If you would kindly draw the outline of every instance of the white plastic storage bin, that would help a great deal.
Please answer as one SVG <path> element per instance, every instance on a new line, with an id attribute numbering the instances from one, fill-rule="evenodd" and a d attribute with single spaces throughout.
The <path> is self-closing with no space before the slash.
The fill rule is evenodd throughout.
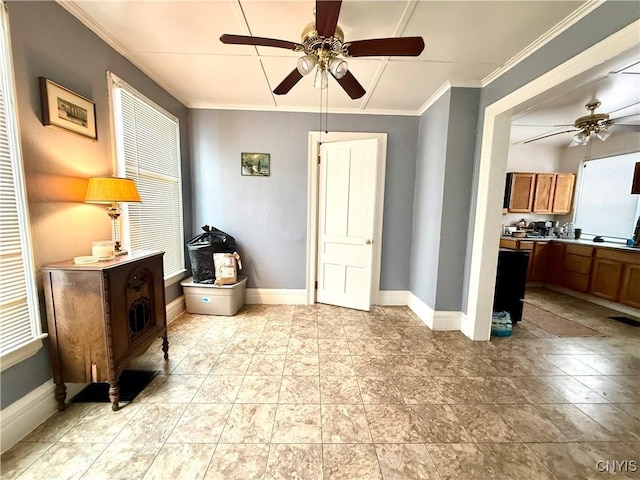
<path id="1" fill-rule="evenodd" d="M 197 314 L 234 316 L 244 304 L 245 292 L 247 277 L 243 276 L 238 276 L 238 282 L 231 285 L 225 285 L 219 286 L 212 284 L 197 283 L 193 282 L 193 277 L 189 277 L 180 283 L 184 290 L 187 312 Z"/>

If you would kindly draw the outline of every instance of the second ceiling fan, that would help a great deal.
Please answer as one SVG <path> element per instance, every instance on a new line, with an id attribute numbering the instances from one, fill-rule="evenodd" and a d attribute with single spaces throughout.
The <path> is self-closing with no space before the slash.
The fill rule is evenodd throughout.
<path id="1" fill-rule="evenodd" d="M 329 74 L 334 77 L 351 99 L 359 99 L 367 92 L 348 69 L 348 64 L 342 57 L 393 56 L 420 56 L 425 46 L 423 37 L 402 37 L 370 39 L 345 42 L 343 31 L 337 24 L 342 0 L 316 0 L 316 21 L 306 26 L 302 32 L 301 43 L 261 37 L 224 34 L 219 39 L 226 44 L 264 46 L 288 49 L 305 54 L 297 61 L 297 67 L 272 91 L 278 95 L 286 94 L 306 75 L 316 69 L 314 84 L 315 88 L 326 88 Z"/>

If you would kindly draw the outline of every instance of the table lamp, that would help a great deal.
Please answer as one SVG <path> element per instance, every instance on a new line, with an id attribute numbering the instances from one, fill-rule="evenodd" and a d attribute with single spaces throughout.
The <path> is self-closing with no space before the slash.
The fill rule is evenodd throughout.
<path id="1" fill-rule="evenodd" d="M 107 204 L 107 212 L 112 221 L 112 237 L 114 244 L 116 255 L 126 253 L 121 250 L 120 233 L 118 219 L 120 215 L 120 211 L 118 203 L 137 203 L 141 202 L 135 183 L 130 179 L 115 177 L 94 177 L 89 179 L 87 190 L 85 198 L 85 203 Z"/>

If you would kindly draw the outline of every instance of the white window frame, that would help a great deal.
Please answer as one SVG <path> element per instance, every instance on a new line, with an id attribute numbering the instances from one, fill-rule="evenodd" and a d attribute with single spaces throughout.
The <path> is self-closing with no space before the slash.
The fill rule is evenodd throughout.
<path id="1" fill-rule="evenodd" d="M 32 356 L 42 348 L 42 339 L 47 336 L 42 330 L 37 291 L 26 192 L 18 126 L 15 87 L 14 81 L 7 7 L 3 2 L 0 7 L 1 36 L 0 45 L 0 63 L 1 87 L 4 91 L 4 116 L 6 123 L 9 156 L 16 203 L 16 212 L 18 219 L 20 242 L 20 251 L 8 254 L 7 256 L 22 257 L 22 266 L 24 273 L 24 283 L 28 313 L 26 317 L 19 320 L 28 323 L 29 333 L 28 338 L 22 338 L 21 343 L 9 346 L 0 345 L 0 372 Z M 7 303 L 15 305 L 15 300 Z"/>
<path id="2" fill-rule="evenodd" d="M 574 222 L 579 222 L 579 212 L 584 193 L 585 172 L 584 168 L 589 162 L 600 161 L 605 161 L 612 158 L 632 156 L 637 157 L 631 161 L 637 162 L 640 158 L 640 152 L 629 152 L 598 158 L 582 160 L 580 163 L 577 188 L 574 213 L 572 217 Z M 629 234 L 625 236 L 620 236 L 608 235 L 607 232 L 591 232 L 583 229 L 583 235 L 590 239 L 595 235 L 601 235 L 608 241 L 625 243 L 627 238 L 633 237 L 633 231 L 636 221 L 635 219 L 630 226 Z M 638 201 L 634 218 L 637 219 L 640 214 L 640 201 Z M 629 195 L 631 195 L 630 190 L 631 179 L 633 175 L 633 170 L 629 179 Z M 576 224 L 579 228 L 582 225 Z"/>
<path id="3" fill-rule="evenodd" d="M 179 119 L 156 104 L 112 72 L 107 72 L 107 81 L 109 89 L 109 106 L 112 126 L 112 141 L 114 154 L 113 165 L 116 176 L 125 177 L 124 148 L 121 136 L 122 126 L 121 120 L 122 116 L 118 100 L 119 90 L 123 90 L 148 106 L 156 110 L 175 123 L 178 141 L 176 146 L 178 162 L 182 162 L 180 151 Z M 177 180 L 179 204 L 177 208 L 177 215 L 179 222 L 180 249 L 173 253 L 179 255 L 180 268 L 172 272 L 165 271 L 164 283 L 166 287 L 178 282 L 184 278 L 186 273 L 184 250 L 183 200 L 182 191 L 181 165 L 178 165 L 178 173 Z M 122 238 L 124 247 L 129 249 L 131 244 L 129 224 L 130 220 L 128 205 L 121 205 Z M 141 193 L 143 205 L 145 200 Z"/>

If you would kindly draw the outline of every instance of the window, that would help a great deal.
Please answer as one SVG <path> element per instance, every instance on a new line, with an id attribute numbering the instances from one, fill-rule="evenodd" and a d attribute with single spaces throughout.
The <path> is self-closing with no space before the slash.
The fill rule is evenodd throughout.
<path id="1" fill-rule="evenodd" d="M 42 343 L 40 339 L 46 336 L 42 334 L 29 233 L 29 223 L 16 113 L 7 12 L 3 2 L 0 6 L 0 189 L 0 355 L 3 370 L 31 356 L 41 348 Z"/>
<path id="2" fill-rule="evenodd" d="M 640 195 L 634 195 L 630 193 L 635 163 L 640 161 L 640 152 L 624 155 L 591 160 L 583 162 L 579 184 L 579 191 L 576 209 L 575 225 L 583 229 L 583 233 L 613 238 L 625 239 L 633 236 L 636 220 L 640 214 Z"/>
<path id="3" fill-rule="evenodd" d="M 112 110 L 115 136 L 117 176 L 129 178 L 135 181 L 143 203 L 123 205 L 123 244 L 131 250 L 152 249 L 165 251 L 164 264 L 165 283 L 171 283 L 182 278 L 185 271 L 182 207 L 181 168 L 179 130 L 178 120 L 173 116 L 152 102 L 116 76 L 108 73 L 109 83 L 112 95 Z"/>

